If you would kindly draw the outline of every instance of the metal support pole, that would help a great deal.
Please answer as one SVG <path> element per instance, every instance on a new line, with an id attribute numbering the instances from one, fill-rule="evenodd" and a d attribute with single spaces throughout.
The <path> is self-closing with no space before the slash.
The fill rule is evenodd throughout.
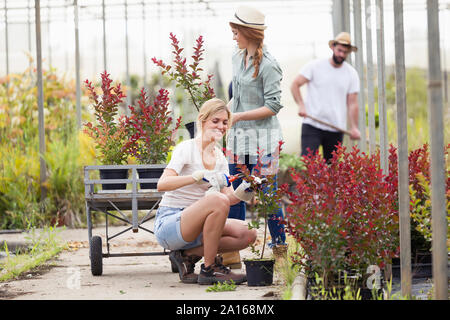
<path id="1" fill-rule="evenodd" d="M 409 198 L 409 169 L 408 152 L 407 129 L 406 83 L 404 39 L 403 14 L 403 0 L 394 0 L 394 22 L 395 44 L 396 91 L 397 117 L 398 149 L 398 184 L 399 206 L 400 249 L 401 285 L 401 291 L 403 296 L 411 296 L 411 248 Z"/>
<path id="2" fill-rule="evenodd" d="M 7 10 L 8 12 L 7 4 L 7 0 L 5 0 L 4 3 L 4 9 L 5 29 L 5 44 L 6 70 L 6 74 L 8 77 L 10 72 L 9 67 L 9 47 L 8 42 L 9 44 L 8 35 L 8 19 Z M 8 106 L 10 105 L 9 88 L 9 82 L 10 82 L 9 78 L 7 78 L 6 87 L 6 93 Z M 9 116 L 11 119 L 11 112 L 12 112 L 9 107 L 8 110 Z"/>
<path id="3" fill-rule="evenodd" d="M 64 10 L 65 31 L 66 32 L 68 32 L 69 28 L 68 23 L 68 6 L 66 6 Z M 65 67 L 66 73 L 69 68 L 69 63 L 68 50 L 64 50 L 65 52 Z M 67 36 L 65 39 L 66 49 L 68 46 Z"/>
<path id="4" fill-rule="evenodd" d="M 52 65 L 52 58 L 51 39 L 52 37 L 51 34 L 50 24 L 51 20 L 51 8 L 50 5 L 47 9 L 47 25 L 48 49 L 48 64 L 49 70 L 51 69 Z"/>
<path id="5" fill-rule="evenodd" d="M 368 114 L 369 136 L 369 151 L 372 155 L 376 150 L 376 141 L 374 101 L 374 79 L 372 47 L 372 23 L 371 4 L 371 0 L 365 0 L 366 36 L 367 63 L 367 76 L 368 98 Z"/>
<path id="6" fill-rule="evenodd" d="M 38 104 L 38 119 L 39 141 L 40 163 L 40 176 L 41 198 L 41 202 L 46 198 L 47 192 L 47 188 L 45 187 L 45 183 L 47 179 L 46 172 L 46 164 L 44 159 L 45 151 L 46 151 L 45 142 L 44 109 L 43 80 L 42 69 L 42 59 L 41 36 L 40 2 L 40 0 L 35 0 L 35 17 L 36 39 L 36 51 L 37 73 L 37 82 Z"/>
<path id="7" fill-rule="evenodd" d="M 27 17 L 28 35 L 28 49 L 31 55 L 32 47 L 31 42 L 32 44 L 31 35 L 31 0 L 29 0 L 28 3 L 27 9 L 28 9 L 27 13 Z"/>
<path id="8" fill-rule="evenodd" d="M 431 186 L 432 216 L 432 240 L 433 276 L 435 299 L 442 300 L 448 300 L 448 279 L 447 266 L 448 262 L 446 241 L 447 239 L 447 226 L 445 184 L 446 177 L 444 159 L 444 140 L 442 82 L 441 76 L 439 24 L 439 5 L 437 1 L 433 0 L 427 0 L 428 42 L 428 75 L 429 79 L 428 90 L 429 113 L 431 156 Z"/>
<path id="9" fill-rule="evenodd" d="M 385 54 L 384 31 L 384 15 L 383 0 L 376 0 L 376 4 L 377 12 L 376 16 L 377 36 L 377 59 L 378 77 L 377 75 L 378 83 L 378 101 L 379 123 L 380 151 L 380 167 L 384 175 L 388 175 L 389 166 L 388 165 L 388 141 L 387 120 L 386 97 L 385 68 Z M 389 280 L 392 275 L 392 266 L 390 263 L 385 266 L 385 279 Z"/>
<path id="10" fill-rule="evenodd" d="M 333 28 L 333 38 L 339 33 L 344 31 L 349 32 L 350 30 L 350 21 L 349 12 L 350 14 L 349 5 L 349 0 L 333 0 L 332 8 Z"/>
<path id="11" fill-rule="evenodd" d="M 129 70 L 129 53 L 128 32 L 128 7 L 127 0 L 125 0 L 125 34 L 126 64 L 126 73 L 127 93 L 126 98 L 127 106 L 125 106 L 126 114 L 129 115 L 129 110 L 128 105 L 131 105 L 131 89 L 132 91 L 131 84 Z"/>
<path id="12" fill-rule="evenodd" d="M 362 40 L 362 27 L 361 4 L 361 0 L 353 0 L 354 24 L 354 31 L 355 43 L 358 50 L 355 54 L 355 66 L 359 76 L 360 87 L 360 91 L 358 95 L 359 114 L 358 126 L 361 133 L 361 138 L 358 142 L 358 147 L 362 152 L 366 152 L 366 127 L 365 104 L 365 97 L 364 74 L 363 49 Z"/>
<path id="13" fill-rule="evenodd" d="M 77 126 L 79 130 L 81 127 L 81 100 L 80 65 L 80 61 L 79 38 L 79 34 L 78 5 L 77 0 L 74 0 L 74 15 L 75 37 L 75 60 L 76 82 L 76 106 L 77 122 Z"/>
<path id="14" fill-rule="evenodd" d="M 103 0 L 102 3 L 102 16 L 103 34 L 103 66 L 104 70 L 102 71 L 106 71 L 107 69 L 107 63 L 106 44 L 106 24 L 105 5 L 105 0 Z"/>
<path id="15" fill-rule="evenodd" d="M 143 22 L 142 20 L 143 26 L 143 66 L 144 76 L 143 74 L 144 87 L 147 93 L 149 92 L 148 88 L 147 79 L 147 63 L 146 44 L 146 8 L 145 3 L 146 2 L 142 1 L 142 14 Z"/>
<path id="16" fill-rule="evenodd" d="M 9 75 L 9 47 L 8 42 L 9 44 L 8 37 L 8 19 L 7 10 L 8 12 L 7 4 L 7 0 L 5 0 L 4 3 L 4 10 L 5 28 L 5 37 L 6 63 L 6 74 Z M 8 80 L 7 87 L 9 82 Z"/>
<path id="17" fill-rule="evenodd" d="M 378 101 L 379 123 L 380 151 L 380 167 L 384 174 L 388 175 L 388 140 L 387 121 L 386 98 L 385 69 L 385 54 L 384 31 L 384 15 L 383 0 L 376 0 L 376 4 L 377 12 L 376 16 L 377 34 L 377 47 L 378 89 Z"/>

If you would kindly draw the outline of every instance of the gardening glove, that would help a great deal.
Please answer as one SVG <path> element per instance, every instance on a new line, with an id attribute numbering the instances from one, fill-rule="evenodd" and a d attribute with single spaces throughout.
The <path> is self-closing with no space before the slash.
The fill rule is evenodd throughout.
<path id="1" fill-rule="evenodd" d="M 198 170 L 194 172 L 193 172 L 191 176 L 198 184 L 206 183 L 207 181 L 204 180 L 205 173 L 209 171 L 207 170 Z"/>
<path id="2" fill-rule="evenodd" d="M 234 195 L 239 199 L 242 201 L 248 202 L 249 201 L 253 198 L 254 194 L 254 191 L 250 188 L 251 184 L 249 182 L 243 181 L 242 182 L 234 192 Z"/>
<path id="3" fill-rule="evenodd" d="M 227 187 L 231 185 L 228 178 L 225 173 L 216 171 L 207 171 L 204 176 L 203 179 L 209 182 L 211 186 L 211 188 L 220 191 L 222 188 Z"/>

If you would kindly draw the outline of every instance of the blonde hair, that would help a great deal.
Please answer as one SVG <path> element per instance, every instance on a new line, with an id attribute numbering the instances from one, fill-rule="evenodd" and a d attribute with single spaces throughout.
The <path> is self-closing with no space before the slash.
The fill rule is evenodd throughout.
<path id="1" fill-rule="evenodd" d="M 201 132 L 202 128 L 202 124 L 210 117 L 218 112 L 225 111 L 227 112 L 228 118 L 228 126 L 227 130 L 229 129 L 231 122 L 231 113 L 226 104 L 223 100 L 216 98 L 212 98 L 203 103 L 203 104 L 200 109 L 197 118 L 197 133 Z"/>
<path id="2" fill-rule="evenodd" d="M 241 33 L 244 38 L 253 43 L 257 46 L 255 53 L 253 57 L 253 65 L 255 69 L 253 76 L 253 79 L 257 77 L 259 72 L 259 68 L 263 55 L 263 50 L 264 30 L 261 30 L 243 26 L 230 22 L 230 27 L 237 29 Z"/>

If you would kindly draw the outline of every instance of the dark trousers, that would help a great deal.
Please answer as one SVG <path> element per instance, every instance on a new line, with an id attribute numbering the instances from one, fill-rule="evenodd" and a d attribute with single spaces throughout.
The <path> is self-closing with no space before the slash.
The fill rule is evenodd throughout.
<path id="1" fill-rule="evenodd" d="M 268 217 L 268 227 L 271 235 L 272 241 L 269 245 L 269 247 L 273 247 L 277 244 L 285 244 L 286 236 L 285 237 L 284 225 L 278 223 L 283 219 L 283 212 L 280 205 L 278 210 Z M 230 211 L 228 217 L 236 219 L 245 220 L 246 216 L 246 204 L 244 201 L 240 201 L 240 202 L 230 207 Z M 250 157 L 246 156 L 241 163 L 244 163 L 251 172 L 257 162 L 251 161 Z M 231 163 L 229 166 L 229 171 L 230 175 L 234 175 L 240 173 L 235 164 Z M 238 179 L 232 182 L 234 190 L 242 183 L 242 179 Z M 274 187 L 277 187 L 276 182 Z"/>
<path id="2" fill-rule="evenodd" d="M 311 150 L 314 154 L 319 148 L 321 144 L 323 148 L 324 159 L 328 162 L 332 157 L 332 152 L 336 150 L 336 146 L 343 141 L 343 132 L 333 132 L 319 129 L 315 127 L 308 124 L 302 124 L 301 141 L 302 148 L 301 155 L 307 155 Z"/>

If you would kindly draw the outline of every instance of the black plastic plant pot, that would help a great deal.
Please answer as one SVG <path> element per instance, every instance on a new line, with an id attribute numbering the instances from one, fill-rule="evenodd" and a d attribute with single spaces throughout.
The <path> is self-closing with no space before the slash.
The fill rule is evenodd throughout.
<path id="1" fill-rule="evenodd" d="M 196 125 L 196 123 L 194 122 L 190 122 L 186 124 L 185 125 L 185 126 L 188 131 L 190 135 L 190 137 L 191 139 L 195 137 Z"/>
<path id="2" fill-rule="evenodd" d="M 261 260 L 243 260 L 246 267 L 246 271 L 247 279 L 248 286 L 267 286 L 272 285 L 273 281 L 274 264 L 275 260 L 273 259 L 265 259 Z"/>
<path id="3" fill-rule="evenodd" d="M 140 179 L 160 178 L 164 170 L 164 168 L 146 168 L 144 169 L 137 169 L 138 174 Z M 157 189 L 157 183 L 140 183 L 140 189 Z"/>
<path id="4" fill-rule="evenodd" d="M 100 177 L 102 180 L 105 179 L 128 179 L 128 169 L 100 169 Z M 117 184 L 102 184 L 102 189 L 105 190 L 125 190 L 127 185 L 125 184 L 127 183 L 121 183 Z"/>

